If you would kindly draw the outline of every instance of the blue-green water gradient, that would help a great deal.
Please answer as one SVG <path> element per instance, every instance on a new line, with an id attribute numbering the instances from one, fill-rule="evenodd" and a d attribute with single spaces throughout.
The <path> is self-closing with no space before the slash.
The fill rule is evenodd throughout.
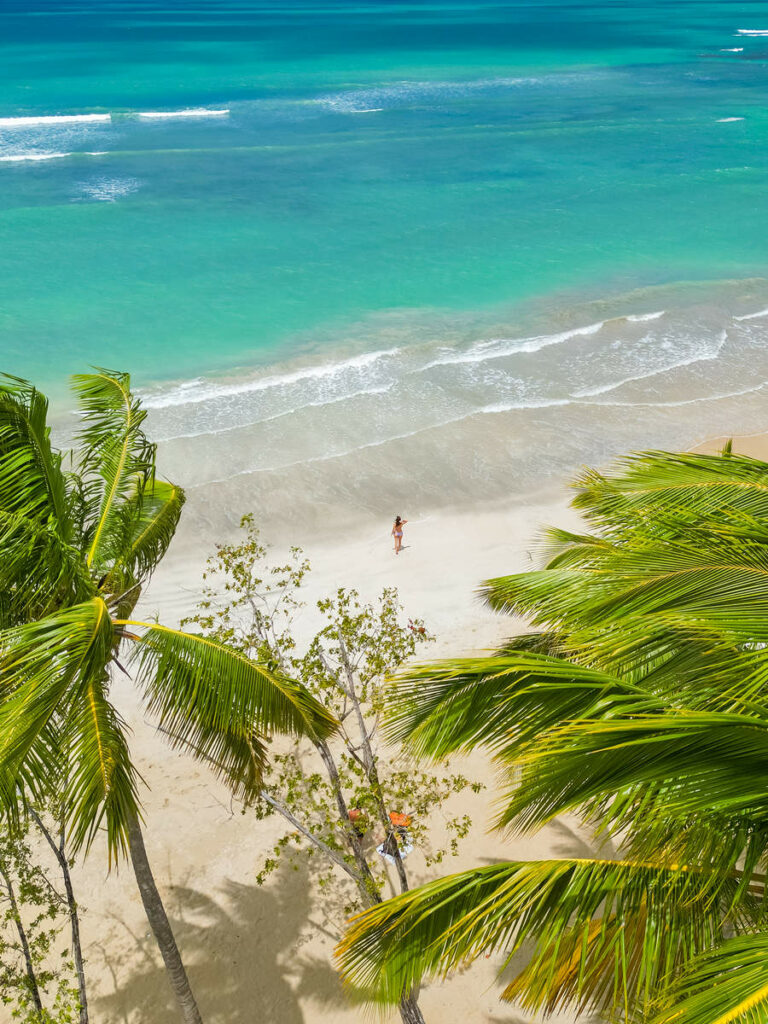
<path id="1" fill-rule="evenodd" d="M 568 288 L 593 296 L 646 284 L 764 275 L 768 266 L 767 36 L 739 32 L 768 30 L 765 4 L 695 0 L 491 3 L 231 2 L 4 0 L 0 13 L 0 369 L 51 382 L 90 363 L 129 368 L 140 381 L 188 377 L 234 366 L 278 360 L 384 310 L 465 310 L 537 298 Z M 110 115 L 106 120 L 43 122 L 18 119 L 81 114 Z M 139 114 L 190 110 L 227 111 L 214 116 L 147 118 Z"/>

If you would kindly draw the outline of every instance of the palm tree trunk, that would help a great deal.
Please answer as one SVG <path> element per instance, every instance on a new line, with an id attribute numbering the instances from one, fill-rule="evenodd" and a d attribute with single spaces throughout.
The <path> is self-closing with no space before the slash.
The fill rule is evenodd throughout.
<path id="1" fill-rule="evenodd" d="M 184 1024 L 202 1024 L 202 1019 L 194 996 L 169 922 L 149 864 L 139 821 L 134 816 L 129 827 L 130 854 L 138 886 L 146 914 L 163 958 L 168 977 L 175 995 Z"/>
<path id="2" fill-rule="evenodd" d="M 415 996 L 412 995 L 407 998 L 403 998 L 398 1006 L 403 1024 L 425 1024 L 425 1021 L 417 1002 Z"/>

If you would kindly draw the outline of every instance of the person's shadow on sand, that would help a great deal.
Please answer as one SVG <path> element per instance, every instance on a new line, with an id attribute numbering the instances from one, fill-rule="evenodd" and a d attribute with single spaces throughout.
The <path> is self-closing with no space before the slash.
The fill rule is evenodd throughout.
<path id="1" fill-rule="evenodd" d="M 311 910 L 306 871 L 283 870 L 268 887 L 250 886 L 231 881 L 211 896 L 185 887 L 175 887 L 165 904 L 204 1020 L 210 1024 L 305 1024 L 299 997 L 309 998 L 325 1006 L 348 1006 L 337 975 L 328 961 L 302 955 L 297 946 L 301 933 L 308 934 L 307 920 Z M 130 976 L 115 979 L 115 992 L 94 999 L 101 1024 L 132 1021 L 144 1024 L 163 1024 L 176 1019 L 177 1011 L 153 937 L 148 929 L 133 937 L 137 947 L 137 966 Z M 105 961 L 109 958 L 108 946 L 101 948 Z"/>

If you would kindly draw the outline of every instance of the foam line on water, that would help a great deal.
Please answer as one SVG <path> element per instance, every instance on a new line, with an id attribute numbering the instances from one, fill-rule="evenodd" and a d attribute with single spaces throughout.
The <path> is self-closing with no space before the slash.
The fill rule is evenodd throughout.
<path id="1" fill-rule="evenodd" d="M 704 396 L 698 398 L 664 402 L 628 402 L 612 401 L 593 403 L 597 406 L 601 405 L 613 407 L 636 407 L 659 408 L 671 408 L 723 400 L 738 397 L 757 392 L 765 388 L 768 381 L 764 381 L 759 384 L 735 391 L 719 394 Z"/>
<path id="2" fill-rule="evenodd" d="M 146 119 L 159 119 L 214 117 L 227 117 L 230 113 L 230 109 L 189 108 L 175 111 L 148 111 L 138 112 L 138 117 Z"/>
<path id="3" fill-rule="evenodd" d="M 712 353 L 699 354 L 641 374 L 630 376 L 615 382 L 591 388 L 583 389 L 572 393 L 572 397 L 577 398 L 595 397 L 617 389 L 623 385 L 636 382 L 665 374 L 677 369 L 693 365 L 700 362 L 705 362 L 717 360 L 728 337 L 727 330 L 722 330 L 715 349 Z"/>
<path id="4" fill-rule="evenodd" d="M 319 95 L 303 102 L 324 107 L 336 113 L 370 112 L 375 110 L 399 108 L 431 101 L 438 103 L 458 97 L 471 96 L 487 91 L 498 92 L 524 89 L 528 87 L 560 87 L 586 80 L 595 80 L 607 77 L 611 72 L 591 69 L 587 71 L 567 72 L 537 76 L 514 76 L 485 77 L 474 79 L 406 80 L 364 88 Z"/>
<path id="5" fill-rule="evenodd" d="M 768 36 L 768 29 L 738 29 L 737 32 L 739 35 L 750 36 Z"/>
<path id="6" fill-rule="evenodd" d="M 142 399 L 145 408 L 162 408 L 207 402 L 215 399 L 286 386 L 300 381 L 334 376 L 350 370 L 361 369 L 398 353 L 399 347 L 370 353 L 365 353 L 337 363 L 328 363 L 306 368 L 283 374 L 275 375 L 235 384 L 216 384 L 205 382 L 187 382 L 159 395 L 145 394 Z"/>
<path id="7" fill-rule="evenodd" d="M 155 435 L 157 440 L 165 442 L 224 434 L 243 430 L 266 423 L 275 421 L 310 408 L 321 408 L 352 400 L 357 397 L 384 394 L 391 390 L 393 383 L 383 387 L 364 389 L 323 401 L 308 402 L 272 415 L 240 424 L 224 427 L 163 436 Z"/>
<path id="8" fill-rule="evenodd" d="M 722 118 L 717 119 L 717 123 L 727 123 L 744 121 L 746 119 L 742 116 L 735 116 Z"/>
<path id="9" fill-rule="evenodd" d="M 549 346 L 558 345 L 578 336 L 590 336 L 598 333 L 606 325 L 604 320 L 581 328 L 577 328 L 551 335 L 543 335 L 520 339 L 491 339 L 477 343 L 464 353 L 456 353 L 435 359 L 421 367 L 418 373 L 436 366 L 483 362 L 520 353 L 534 353 Z"/>
<path id="10" fill-rule="evenodd" d="M 237 477 L 266 472 L 277 472 L 297 466 L 329 461 L 349 456 L 361 451 L 408 439 L 433 430 L 438 430 L 474 417 L 484 415 L 495 415 L 518 410 L 546 408 L 573 404 L 570 399 L 542 399 L 520 403 L 498 403 L 478 408 L 440 422 L 426 425 L 404 433 L 383 438 L 340 451 L 298 460 L 274 466 L 250 468 L 194 486 L 199 487 L 226 482 Z"/>
<path id="11" fill-rule="evenodd" d="M 64 152 L 55 152 L 53 153 L 25 153 L 0 156 L 0 162 L 12 163 L 21 162 L 35 162 L 66 158 L 72 154 Z"/>
<path id="12" fill-rule="evenodd" d="M 761 318 L 768 316 L 768 309 L 764 309 L 753 313 L 734 317 L 734 320 L 739 321 L 746 321 L 754 319 Z"/>
<path id="13" fill-rule="evenodd" d="M 0 117 L 0 128 L 21 128 L 42 125 L 56 125 L 80 123 L 101 123 L 110 121 L 111 114 L 90 114 L 30 116 L 12 117 Z"/>
<path id="14" fill-rule="evenodd" d="M 14 154 L 0 156 L 0 162 L 12 163 L 27 162 L 35 162 L 72 157 L 87 156 L 100 156 L 107 155 L 107 151 L 76 151 L 72 152 L 33 153 L 33 152 Z"/>
<path id="15" fill-rule="evenodd" d="M 644 314 L 628 314 L 625 319 L 630 322 L 646 322 L 658 319 L 665 315 L 665 310 L 658 311 Z"/>
<path id="16" fill-rule="evenodd" d="M 278 472 L 299 466 L 331 461 L 349 456 L 365 450 L 408 439 L 433 430 L 438 430 L 477 416 L 502 414 L 508 412 L 529 409 L 559 407 L 571 405 L 584 405 L 618 407 L 670 408 L 733 398 L 760 391 L 768 382 L 763 382 L 758 385 L 727 393 L 671 402 L 581 402 L 570 399 L 544 399 L 518 403 L 497 403 L 478 408 L 440 422 L 420 427 L 410 431 L 369 442 L 352 448 L 277 465 L 245 469 L 227 476 L 192 486 L 200 487 L 223 483 L 241 476 L 255 475 L 259 473 Z"/>

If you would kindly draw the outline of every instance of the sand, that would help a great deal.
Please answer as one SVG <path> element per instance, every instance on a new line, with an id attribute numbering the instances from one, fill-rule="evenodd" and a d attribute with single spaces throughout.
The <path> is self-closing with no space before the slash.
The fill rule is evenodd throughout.
<path id="1" fill-rule="evenodd" d="M 371 1015 L 360 1007 L 350 1006 L 329 961 L 336 935 L 323 924 L 305 872 L 282 871 L 261 888 L 254 879 L 264 857 L 283 829 L 278 818 L 260 822 L 233 805 L 225 788 L 189 756 L 171 751 L 142 710 L 129 680 L 120 677 L 114 684 L 114 700 L 133 731 L 131 751 L 148 787 L 143 794 L 148 852 L 207 1024 L 351 1024 Z M 341 585 L 357 587 L 365 598 L 372 599 L 386 586 L 398 586 L 406 614 L 423 617 L 438 639 L 430 654 L 439 657 L 489 650 L 517 629 L 514 622 L 490 613 L 474 596 L 478 583 L 486 577 L 529 568 L 535 561 L 541 524 L 577 525 L 564 486 L 517 503 L 471 513 L 426 515 L 408 522 L 402 555 L 393 556 L 388 522 L 369 521 L 358 535 L 294 535 L 314 564 L 306 591 L 309 602 Z M 76 870 L 76 884 L 83 907 L 83 926 L 94 1021 L 100 1024 L 159 1024 L 176 1019 L 173 1000 L 127 864 L 107 875 L 103 850 L 96 848 Z M 456 798 L 450 809 L 472 814 L 474 825 L 458 856 L 442 868 L 427 869 L 418 850 L 408 862 L 416 881 L 500 859 L 589 855 L 593 847 L 574 820 L 560 819 L 534 836 L 511 840 L 488 831 L 495 793 L 492 770 L 483 755 L 476 754 L 459 767 L 489 783 L 484 793 Z M 420 1002 L 429 1024 L 521 1024 L 533 1019 L 499 1001 L 498 958 L 484 959 L 450 981 L 425 985 Z M 195 605 L 203 559 L 220 537 L 212 530 L 192 537 L 182 531 L 142 601 L 143 614 L 161 613 L 164 622 L 175 622 Z M 736 451 L 768 455 L 768 438 L 758 435 L 736 440 Z M 557 1024 L 584 1024 L 586 1018 L 567 1015 L 553 1018 Z M 310 612 L 298 624 L 299 635 L 309 633 L 314 623 Z M 701 450 L 717 450 L 721 439 L 701 444 Z"/>
<path id="2" fill-rule="evenodd" d="M 228 793 L 205 768 L 186 755 L 172 751 L 144 714 L 129 679 L 116 679 L 113 698 L 132 729 L 131 752 L 149 788 L 144 792 L 148 852 L 207 1024 L 262 1022 L 275 1024 L 346 1024 L 363 1019 L 366 1012 L 349 1004 L 329 963 L 335 936 L 317 927 L 322 917 L 308 890 L 306 872 L 281 872 L 261 888 L 254 880 L 265 854 L 283 830 L 277 818 L 260 822 L 233 806 Z M 306 595 L 311 601 L 341 584 L 357 587 L 365 598 L 374 598 L 384 586 L 398 586 L 406 614 L 423 617 L 438 638 L 429 656 L 457 655 L 490 649 L 515 629 L 509 619 L 494 616 L 476 600 L 475 589 L 482 578 L 531 566 L 540 524 L 573 522 L 562 491 L 502 509 L 453 516 L 437 514 L 408 522 L 402 555 L 393 555 L 388 522 L 339 542 L 299 537 L 314 565 Z M 76 870 L 76 882 L 84 908 L 83 927 L 95 1020 L 100 1024 L 160 1024 L 174 1019 L 173 1000 L 127 864 L 107 875 L 103 850 L 96 848 Z M 475 755 L 460 767 L 489 784 L 484 793 L 456 798 L 450 809 L 472 814 L 474 825 L 458 856 L 445 866 L 427 869 L 418 850 L 408 862 L 416 881 L 498 859 L 585 854 L 587 843 L 574 822 L 558 822 L 534 837 L 512 841 L 487 833 L 495 793 L 491 771 L 483 756 Z M 425 986 L 421 1002 L 429 1024 L 470 1021 L 511 1023 L 530 1019 L 499 1002 L 495 960 L 484 960 L 450 982 Z M 198 594 L 201 563 L 217 537 L 184 538 L 183 534 L 142 601 L 142 613 L 162 612 L 164 621 L 175 621 L 192 607 Z M 298 631 L 312 629 L 312 615 L 307 615 Z"/>

